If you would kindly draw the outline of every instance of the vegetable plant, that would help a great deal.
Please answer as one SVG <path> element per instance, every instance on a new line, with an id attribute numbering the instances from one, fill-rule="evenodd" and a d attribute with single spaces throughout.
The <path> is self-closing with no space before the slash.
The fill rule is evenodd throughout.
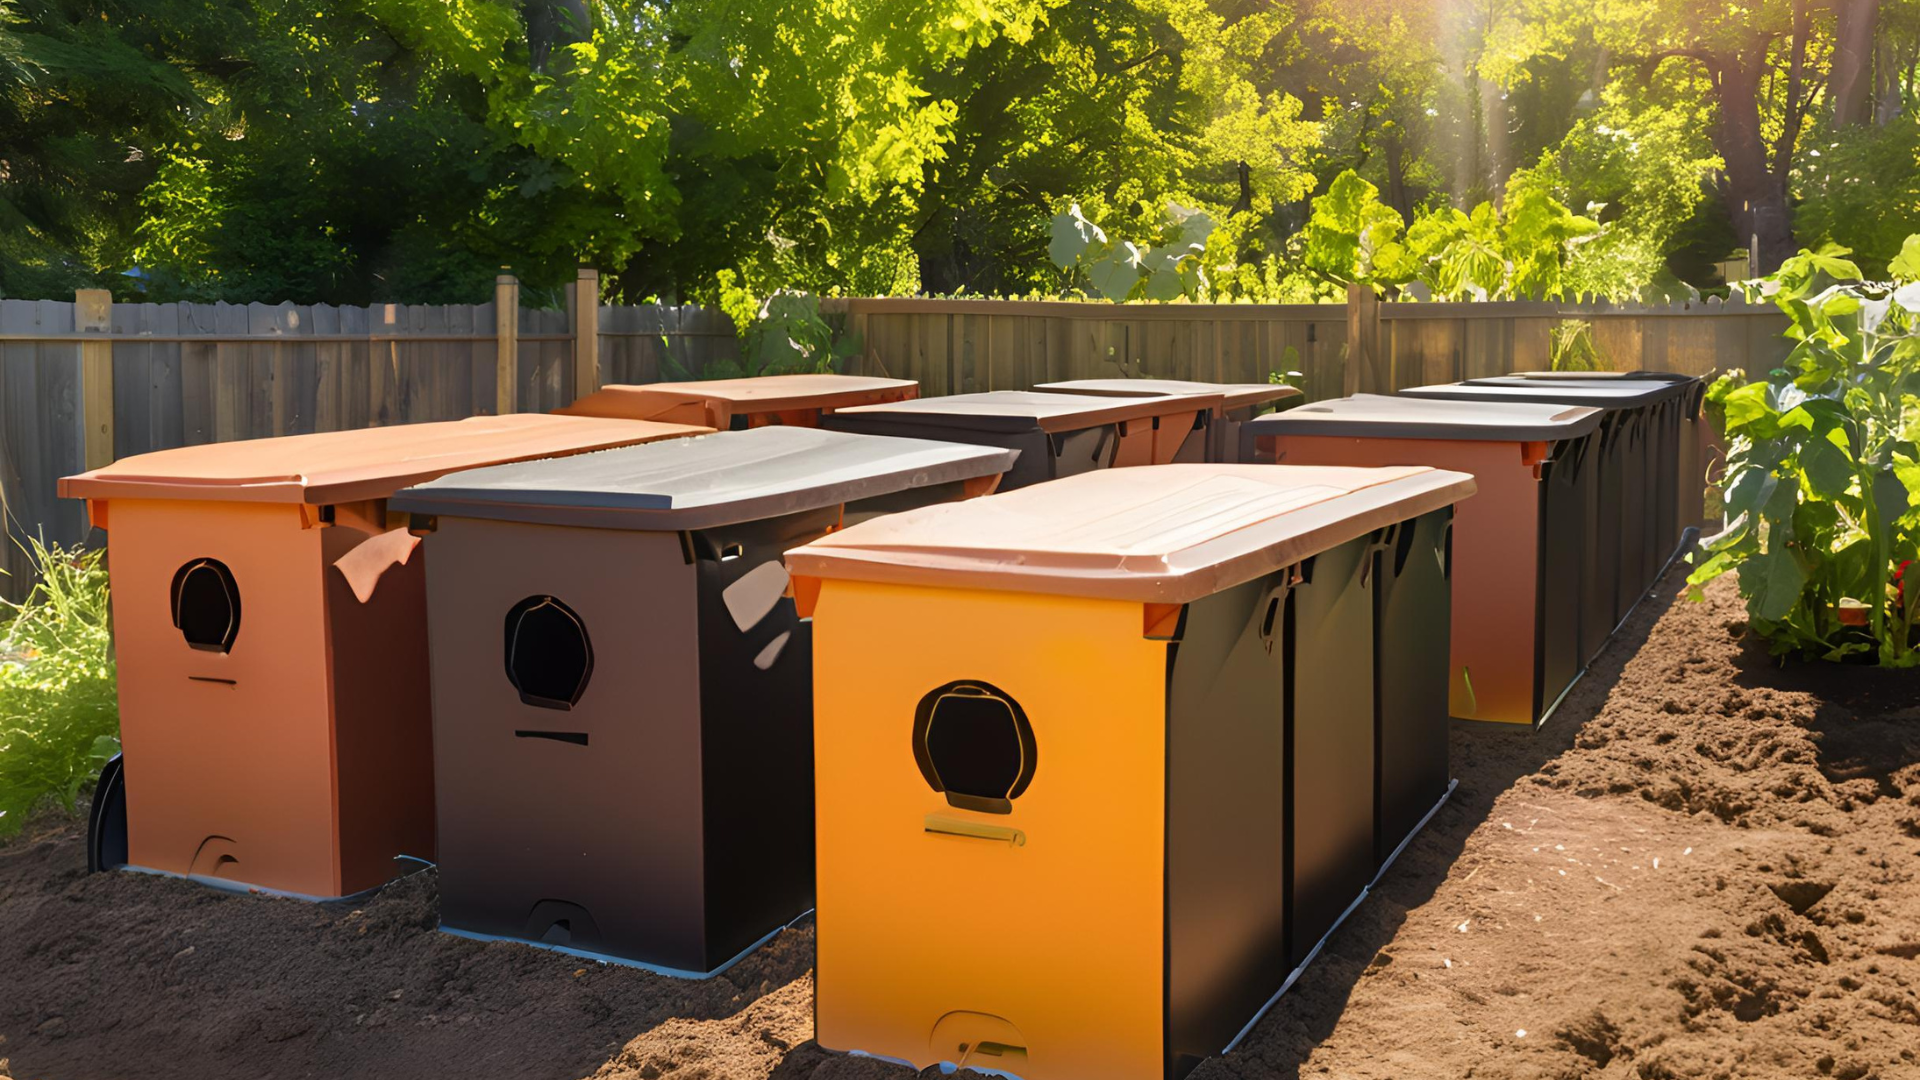
<path id="1" fill-rule="evenodd" d="M 1721 375 L 1708 392 L 1710 407 L 1722 414 L 1730 444 L 1723 488 L 1727 519 L 1724 531 L 1703 541 L 1689 583 L 1694 587 L 1736 569 L 1753 627 L 1775 652 L 1835 660 L 1874 660 L 1891 667 L 1920 665 L 1914 630 L 1920 619 L 1920 589 L 1898 587 L 1895 574 L 1915 556 L 1920 524 L 1920 241 L 1911 236 L 1889 267 L 1894 281 L 1865 281 L 1843 247 L 1830 246 L 1791 257 L 1771 277 L 1741 284 L 1750 298 L 1768 298 L 1791 318 L 1787 336 L 1797 343 L 1783 366 L 1756 380 L 1737 370 Z"/>

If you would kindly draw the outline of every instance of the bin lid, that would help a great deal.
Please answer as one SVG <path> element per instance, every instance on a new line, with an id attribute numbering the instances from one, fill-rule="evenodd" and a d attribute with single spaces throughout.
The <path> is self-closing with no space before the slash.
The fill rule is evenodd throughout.
<path id="1" fill-rule="evenodd" d="M 863 435 L 794 426 L 770 426 L 544 461 L 536 461 L 461 472 L 396 493 L 390 506 L 413 513 L 588 527 L 678 531 L 763 519 L 942 483 L 997 476 L 1013 466 L 1018 451 L 917 439 Z"/>
<path id="2" fill-rule="evenodd" d="M 1396 393 L 1401 396 L 1432 399 L 1529 402 L 1569 405 L 1585 405 L 1607 410 L 1643 408 L 1683 392 L 1683 384 L 1641 379 L 1604 380 L 1588 382 L 1534 379 L 1506 376 L 1402 389 Z"/>
<path id="3" fill-rule="evenodd" d="M 1532 442 L 1558 441 L 1583 436 L 1597 429 L 1603 411 L 1590 407 L 1514 401 L 1445 400 L 1362 394 L 1346 398 L 1316 402 L 1249 420 L 1244 430 L 1255 436 L 1287 435 Z"/>
<path id="4" fill-rule="evenodd" d="M 1212 410 L 1218 403 L 1218 395 L 1167 395 L 1133 398 L 1025 391 L 990 391 L 874 404 L 839 410 L 835 416 L 858 419 L 869 418 L 980 431 L 1011 432 L 1038 430 L 1055 433 L 1187 411 Z"/>
<path id="5" fill-rule="evenodd" d="M 61 497 L 96 499 L 124 498 L 262 502 L 317 505 L 385 498 L 397 489 L 461 469 L 577 453 L 706 433 L 706 427 L 532 414 L 505 415 L 197 445 L 138 455 L 59 481 Z"/>
<path id="6" fill-rule="evenodd" d="M 1302 397 L 1302 390 L 1289 385 L 1276 383 L 1213 383 L 1185 380 L 1134 378 L 1105 378 L 1061 381 L 1041 384 L 1033 388 L 1039 391 L 1125 397 L 1165 395 L 1220 394 L 1224 398 L 1220 407 L 1225 410 L 1236 410 Z"/>
<path id="7" fill-rule="evenodd" d="M 1373 531 L 1456 502 L 1476 491 L 1472 475 L 1420 466 L 1373 468 L 1205 464 L 1169 464 L 1083 473 L 978 500 L 925 507 L 862 522 L 787 552 L 788 567 L 796 576 L 1080 596 L 1158 603 L 1185 603 L 1267 574 Z"/>
<path id="8" fill-rule="evenodd" d="M 1641 370 L 1627 372 L 1605 371 L 1521 371 L 1511 373 L 1512 377 L 1549 380 L 1570 380 L 1576 382 L 1586 382 L 1624 379 L 1680 383 L 1699 381 L 1702 376 L 1673 372 Z"/>
<path id="9" fill-rule="evenodd" d="M 720 420 L 735 413 L 766 412 L 816 408 L 830 410 L 918 395 L 917 381 L 824 373 L 780 375 L 743 378 L 607 386 L 557 411 L 561 414 L 653 420 L 677 408 L 689 405 L 705 406 Z"/>

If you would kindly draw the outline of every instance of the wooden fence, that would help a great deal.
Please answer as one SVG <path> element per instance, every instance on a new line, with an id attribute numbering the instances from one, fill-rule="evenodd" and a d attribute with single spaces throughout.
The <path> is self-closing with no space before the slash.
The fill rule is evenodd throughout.
<path id="1" fill-rule="evenodd" d="M 55 498 L 56 478 L 136 453 L 207 442 L 555 408 L 596 386 L 697 376 L 707 364 L 737 355 L 732 324 L 723 314 L 693 307 L 583 307 L 574 297 L 598 297 L 594 272 L 583 270 L 564 311 L 522 309 L 512 278 L 499 279 L 494 303 L 470 306 L 114 305 L 104 293 L 83 293 L 73 302 L 0 301 L 0 504 L 9 532 L 0 552 L 0 596 L 19 598 L 28 586 L 21 536 L 76 544 L 88 536 L 82 505 Z M 1785 356 L 1784 319 L 1770 307 L 1718 303 L 1657 307 L 1528 303 L 1383 303 L 1359 290 L 1343 305 L 1152 305 L 974 300 L 860 299 L 827 302 L 863 344 L 849 371 L 916 379 L 927 395 L 1007 389 L 1066 379 L 1133 375 L 1245 383 L 1296 370 L 1309 397 L 1316 399 L 1549 366 L 1552 329 L 1572 319 L 1585 322 L 1607 367 L 1704 373 L 1737 365 L 1764 372 Z"/>

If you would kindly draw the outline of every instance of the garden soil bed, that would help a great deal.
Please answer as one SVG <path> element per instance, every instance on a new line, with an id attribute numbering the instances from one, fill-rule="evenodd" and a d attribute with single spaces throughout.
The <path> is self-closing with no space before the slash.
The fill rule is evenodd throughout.
<path id="1" fill-rule="evenodd" d="M 1542 733 L 1460 726 L 1453 741 L 1459 792 L 1305 976 L 1234 1054 L 1204 1062 L 1195 1080 L 1307 1076 L 1423 1078 L 1920 1078 L 1920 675 L 1853 668 L 1777 668 L 1748 640 L 1731 581 L 1716 582 L 1703 605 L 1676 601 L 1673 584 L 1640 612 Z M 437 934 L 432 874 L 413 876 L 356 905 L 322 905 L 222 894 L 177 881 L 124 874 L 85 876 L 79 830 L 67 820 L 47 819 L 0 851 L 0 1054 L 15 1080 L 95 1080 L 230 1077 L 446 1078 L 879 1080 L 906 1070 L 826 1053 L 811 1042 L 811 930 L 792 929 L 721 977 L 696 983 Z"/>

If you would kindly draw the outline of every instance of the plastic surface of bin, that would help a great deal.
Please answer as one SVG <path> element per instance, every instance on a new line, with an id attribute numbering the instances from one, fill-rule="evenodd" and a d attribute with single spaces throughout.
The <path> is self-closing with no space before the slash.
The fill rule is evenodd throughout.
<path id="1" fill-rule="evenodd" d="M 1677 524 L 1680 529 L 1699 528 L 1705 525 L 1704 495 L 1707 488 L 1707 464 L 1713 457 L 1716 438 L 1702 412 L 1707 383 L 1706 377 L 1680 373 L 1641 370 L 1630 372 L 1571 372 L 1537 371 L 1515 372 L 1516 376 L 1532 379 L 1580 382 L 1626 379 L 1684 384 L 1682 407 L 1683 426 L 1679 452 L 1678 489 L 1676 493 Z"/>
<path id="2" fill-rule="evenodd" d="M 1137 378 L 1078 379 L 1037 385 L 1035 391 L 1125 397 L 1192 394 L 1219 394 L 1223 398 L 1207 419 L 1205 428 L 1193 430 L 1169 452 L 1156 452 L 1156 461 L 1188 463 L 1198 462 L 1231 463 L 1240 461 L 1241 426 L 1256 416 L 1273 409 L 1284 409 L 1304 400 L 1302 390 L 1285 384 L 1273 383 L 1221 384 L 1184 380 Z M 1164 427 L 1158 434 L 1169 438 L 1172 434 Z"/>
<path id="3" fill-rule="evenodd" d="M 427 536 L 442 920 L 450 930 L 558 945 L 689 973 L 710 972 L 812 906 L 811 626 L 797 617 L 781 560 L 783 552 L 862 516 L 985 493 L 1014 459 L 1009 451 L 957 444 L 863 436 L 797 427 L 765 427 L 572 458 L 462 473 L 400 493 L 393 502 L 435 522 Z"/>
<path id="4" fill-rule="evenodd" d="M 1596 492 L 1590 456 L 1603 413 L 1593 408 L 1527 403 L 1448 401 L 1363 395 L 1310 404 L 1254 420 L 1245 429 L 1248 459 L 1298 465 L 1374 466 L 1424 464 L 1473 473 L 1479 493 L 1457 512 L 1453 579 L 1461 602 L 1453 607 L 1448 702 L 1453 717 L 1520 724 L 1541 722 L 1583 669 L 1594 647 L 1583 647 L 1582 635 L 1610 631 L 1612 604 L 1591 549 Z M 1584 605 L 1603 606 L 1602 618 L 1588 621 Z"/>
<path id="5" fill-rule="evenodd" d="M 386 497 L 398 487 L 476 465 L 572 453 L 700 433 L 692 427 L 537 415 L 515 415 L 189 447 L 137 456 L 61 482 L 62 495 L 87 498 L 93 523 L 108 530 L 126 786 L 129 861 L 133 866 L 315 897 L 342 896 L 370 888 L 407 869 L 395 856 L 433 857 L 434 830 L 423 560 L 414 551 L 417 540 L 387 513 Z"/>
<path id="6" fill-rule="evenodd" d="M 1360 469 L 1178 464 L 1085 474 L 971 503 L 916 510 L 855 526 L 788 553 L 798 600 L 814 616 L 818 870 L 817 1033 L 822 1046 L 884 1055 L 925 1067 L 945 1061 L 1011 1072 L 1027 1079 L 1177 1077 L 1233 1039 L 1362 892 L 1376 869 L 1375 599 L 1390 538 L 1410 522 L 1445 517 L 1474 484 L 1465 474 L 1420 468 Z M 1445 635 L 1445 608 L 1410 585 L 1387 609 L 1429 622 L 1405 627 L 1388 656 L 1428 667 L 1406 677 L 1431 687 L 1444 680 L 1445 650 L 1405 648 L 1405 641 Z M 903 905 L 872 885 L 876 866 L 895 879 L 970 882 Z M 1443 569 L 1436 545 L 1444 528 L 1417 528 L 1406 567 Z M 1444 713 L 1427 713 L 1444 741 Z"/>
<path id="7" fill-rule="evenodd" d="M 1661 563 L 1659 467 L 1675 472 L 1674 458 L 1662 458 L 1656 451 L 1663 426 L 1662 406 L 1681 401 L 1685 388 L 1670 382 L 1622 379 L 1580 384 L 1572 381 L 1507 377 L 1399 390 L 1398 396 L 1433 399 L 1526 402 L 1601 408 L 1604 412 L 1600 432 L 1598 520 L 1601 532 L 1597 546 L 1603 567 L 1616 567 L 1612 626 L 1617 626 L 1648 588 Z"/>
<path id="8" fill-rule="evenodd" d="M 927 398 L 839 410 L 822 421 L 828 428 L 870 434 L 950 440 L 1020 450 L 1021 458 L 1002 483 L 1003 491 L 1101 468 L 1167 463 L 1187 436 L 1219 402 L 1220 394 L 1137 397 L 1099 396 L 1021 391 L 998 391 Z M 1161 431 L 1179 433 L 1179 440 L 1157 437 Z"/>
<path id="9" fill-rule="evenodd" d="M 920 393 L 917 381 L 821 373 L 782 375 L 670 383 L 618 384 L 607 386 L 556 411 L 561 414 L 695 424 L 723 431 L 770 425 L 819 427 L 821 416 L 840 408 L 913 399 Z"/>

